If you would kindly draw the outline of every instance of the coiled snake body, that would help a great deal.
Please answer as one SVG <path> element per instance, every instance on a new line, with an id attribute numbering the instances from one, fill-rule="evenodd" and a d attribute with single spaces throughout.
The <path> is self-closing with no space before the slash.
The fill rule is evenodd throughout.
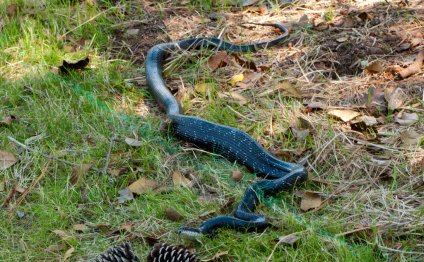
<path id="1" fill-rule="evenodd" d="M 222 41 L 218 38 L 192 38 L 176 42 L 159 44 L 151 48 L 147 55 L 145 65 L 147 84 L 150 92 L 165 110 L 172 125 L 174 134 L 181 139 L 194 144 L 202 148 L 222 155 L 231 161 L 235 161 L 245 166 L 257 175 L 265 179 L 253 183 L 248 187 L 242 200 L 234 212 L 233 216 L 219 216 L 208 220 L 197 228 L 180 228 L 178 233 L 190 236 L 197 236 L 202 234 L 213 235 L 217 229 L 223 227 L 244 230 L 265 228 L 271 224 L 264 216 L 253 213 L 259 201 L 258 193 L 269 194 L 274 194 L 293 186 L 295 182 L 301 182 L 307 178 L 307 174 L 304 168 L 299 165 L 282 161 L 269 154 L 256 141 L 243 131 L 234 128 L 213 123 L 197 117 L 184 115 L 179 103 L 167 88 L 162 74 L 164 61 L 167 55 L 179 49 L 204 48 L 244 53 L 254 51 L 278 44 L 288 36 L 288 30 L 280 24 L 258 24 L 265 26 L 271 26 L 279 29 L 283 32 L 279 37 L 270 41 L 246 45 L 237 45 Z"/>

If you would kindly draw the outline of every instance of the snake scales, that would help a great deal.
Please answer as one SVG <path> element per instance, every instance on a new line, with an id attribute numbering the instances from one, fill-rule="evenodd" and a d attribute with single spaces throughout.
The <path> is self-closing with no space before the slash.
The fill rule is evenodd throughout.
<path id="1" fill-rule="evenodd" d="M 246 45 L 235 45 L 214 37 L 208 38 L 204 37 L 187 39 L 176 42 L 158 44 L 149 50 L 146 58 L 145 67 L 147 84 L 150 92 L 161 106 L 165 109 L 167 116 L 170 120 L 174 134 L 179 138 L 194 144 L 199 147 L 222 155 L 231 161 L 235 161 L 245 166 L 257 175 L 265 179 L 253 183 L 248 187 L 242 200 L 235 210 L 232 216 L 217 216 L 206 221 L 197 228 L 179 228 L 179 234 L 195 237 L 203 234 L 212 236 L 218 228 L 231 228 L 241 230 L 260 229 L 270 226 L 268 219 L 264 216 L 254 213 L 255 209 L 259 202 L 258 193 L 266 195 L 274 194 L 291 187 L 297 182 L 306 180 L 307 174 L 304 168 L 299 165 L 282 161 L 269 154 L 256 141 L 243 131 L 230 127 L 213 123 L 197 117 L 184 115 L 179 103 L 167 88 L 162 73 L 165 59 L 172 51 L 203 48 L 243 53 L 252 52 L 281 43 L 288 35 L 288 30 L 280 24 L 257 24 L 264 26 L 271 26 L 279 29 L 283 34 L 272 40 Z"/>

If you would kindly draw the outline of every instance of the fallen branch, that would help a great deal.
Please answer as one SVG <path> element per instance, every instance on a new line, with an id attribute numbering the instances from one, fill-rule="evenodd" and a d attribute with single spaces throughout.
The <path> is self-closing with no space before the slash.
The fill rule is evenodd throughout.
<path id="1" fill-rule="evenodd" d="M 404 79 L 414 74 L 421 72 L 421 68 L 423 64 L 424 56 L 424 50 L 423 50 L 418 53 L 417 57 L 414 62 L 407 67 L 408 68 L 403 69 L 399 72 L 398 73 L 397 77 L 400 79 Z"/>
<path id="2" fill-rule="evenodd" d="M 9 213 L 13 213 L 13 212 L 20 204 L 24 199 L 35 187 L 41 180 L 45 175 L 47 172 L 52 160 L 50 159 L 44 167 L 41 173 L 33 183 L 23 192 L 21 196 L 18 197 L 18 198 L 10 209 L 9 212 Z"/>

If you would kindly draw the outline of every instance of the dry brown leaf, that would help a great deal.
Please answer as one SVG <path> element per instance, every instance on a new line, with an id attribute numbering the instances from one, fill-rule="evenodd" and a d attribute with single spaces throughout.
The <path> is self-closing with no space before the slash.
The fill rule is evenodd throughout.
<path id="1" fill-rule="evenodd" d="M 326 20 L 320 17 L 313 19 L 313 24 L 316 30 L 321 31 L 325 30 L 330 26 L 328 25 Z"/>
<path id="2" fill-rule="evenodd" d="M 51 232 L 57 235 L 63 240 L 65 241 L 71 238 L 73 238 L 73 235 L 70 233 L 66 231 L 62 230 L 55 230 L 51 231 Z"/>
<path id="3" fill-rule="evenodd" d="M 406 99 L 406 95 L 402 89 L 401 88 L 400 88 L 393 89 L 386 89 L 385 92 L 385 98 L 388 104 L 388 108 L 391 110 L 395 110 L 399 108 L 404 104 Z"/>
<path id="4" fill-rule="evenodd" d="M 380 62 L 378 61 L 376 61 L 371 63 L 365 68 L 367 72 L 371 74 L 375 74 L 380 73 L 384 71 L 384 69 Z"/>
<path id="5" fill-rule="evenodd" d="M 133 138 L 125 138 L 125 142 L 130 146 L 135 147 L 140 147 L 144 144 L 142 142 L 137 139 Z"/>
<path id="6" fill-rule="evenodd" d="M 420 134 L 413 130 L 408 130 L 401 133 L 400 132 L 400 137 L 402 141 L 404 146 L 410 147 L 414 147 L 419 145 L 423 136 L 423 135 Z"/>
<path id="7" fill-rule="evenodd" d="M 360 115 L 361 114 L 357 112 L 352 110 L 347 109 L 341 110 L 336 109 L 328 111 L 328 114 L 335 117 L 340 119 L 345 122 L 351 121 L 352 120 Z"/>
<path id="8" fill-rule="evenodd" d="M 304 192 L 302 196 L 301 205 L 301 209 L 306 212 L 306 211 L 320 207 L 322 203 L 322 200 L 319 194 L 315 192 Z"/>
<path id="9" fill-rule="evenodd" d="M 418 115 L 415 113 L 409 113 L 401 112 L 395 116 L 395 122 L 399 123 L 401 125 L 411 125 L 417 122 L 419 119 Z"/>
<path id="10" fill-rule="evenodd" d="M 229 57 L 226 52 L 217 52 L 217 53 L 209 58 L 208 62 L 208 66 L 211 71 L 214 71 L 219 68 L 224 67 L 229 64 Z"/>
<path id="11" fill-rule="evenodd" d="M 6 14 L 9 16 L 15 16 L 17 13 L 18 8 L 17 4 L 11 4 L 7 6 L 6 9 Z"/>
<path id="12" fill-rule="evenodd" d="M 159 187 L 159 185 L 156 181 L 143 177 L 142 177 L 130 185 L 129 184 L 128 188 L 132 193 L 139 194 L 139 195 L 147 192 L 152 191 Z"/>
<path id="13" fill-rule="evenodd" d="M 243 173 L 238 170 L 234 170 L 232 173 L 232 179 L 238 182 L 239 181 L 241 181 L 243 177 Z"/>
<path id="14" fill-rule="evenodd" d="M 248 103 L 248 100 L 241 94 L 237 92 L 229 92 L 229 96 L 239 103 L 240 105 L 244 105 Z"/>
<path id="15" fill-rule="evenodd" d="M 301 98 L 302 96 L 301 92 L 296 86 L 292 84 L 288 81 L 283 81 L 278 84 L 277 87 L 278 90 L 283 90 L 285 95 L 291 97 L 297 98 Z"/>
<path id="16" fill-rule="evenodd" d="M 192 181 L 187 178 L 184 176 L 179 172 L 178 171 L 174 171 L 172 178 L 174 186 L 192 187 L 193 185 Z"/>
<path id="17" fill-rule="evenodd" d="M 68 249 L 65 253 L 62 261 L 68 261 L 68 260 L 72 255 L 75 250 L 74 247 L 72 247 Z"/>
<path id="18" fill-rule="evenodd" d="M 11 153 L 6 151 L 1 151 L 0 149 L 0 170 L 5 170 L 10 167 L 14 165 L 18 161 L 16 157 Z"/>
<path id="19" fill-rule="evenodd" d="M 76 166 L 72 168 L 72 175 L 70 179 L 70 183 L 73 185 L 79 184 L 83 181 L 85 176 L 92 166 L 92 164 L 84 164 L 80 166 Z"/>
<path id="20" fill-rule="evenodd" d="M 184 219 L 184 216 L 183 216 L 175 210 L 171 208 L 166 208 L 165 212 L 165 216 L 168 220 L 176 222 L 180 221 Z"/>
<path id="21" fill-rule="evenodd" d="M 73 225 L 73 228 L 75 231 L 84 232 L 89 230 L 89 227 L 83 224 L 77 224 Z"/>
<path id="22" fill-rule="evenodd" d="M 291 234 L 284 236 L 279 237 L 279 243 L 280 243 L 292 246 L 293 245 L 299 240 L 299 236 L 298 238 L 297 233 L 292 233 L 294 234 Z"/>

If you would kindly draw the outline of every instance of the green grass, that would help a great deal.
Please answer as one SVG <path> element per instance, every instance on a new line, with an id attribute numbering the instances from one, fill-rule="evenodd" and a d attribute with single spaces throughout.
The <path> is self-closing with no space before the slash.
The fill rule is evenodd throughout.
<path id="1" fill-rule="evenodd" d="M 116 134 L 117 140 L 112 150 L 110 166 L 129 170 L 116 178 L 90 171 L 79 185 L 73 185 L 68 181 L 72 175 L 72 167 L 59 161 L 52 161 L 47 174 L 14 213 L 2 208 L 0 213 L 0 261 L 44 261 L 59 260 L 70 247 L 75 248 L 71 261 L 92 259 L 108 248 L 128 237 L 128 233 L 104 234 L 95 228 L 101 224 L 116 230 L 124 223 L 131 223 L 135 233 L 159 236 L 163 242 L 178 243 L 176 229 L 205 212 L 218 209 L 232 195 L 239 201 L 254 175 L 247 174 L 241 183 L 232 182 L 230 175 L 234 169 L 244 169 L 217 156 L 189 151 L 187 155 L 180 155 L 183 144 L 161 128 L 161 115 L 156 114 L 158 108 L 150 108 L 147 114 L 140 116 L 136 114 L 140 102 L 153 102 L 147 91 L 125 80 L 140 75 L 140 70 L 129 61 L 117 59 L 109 52 L 109 41 L 113 32 L 110 26 L 125 19 L 125 8 L 130 9 L 131 0 L 118 8 L 109 1 L 100 1 L 102 8 L 86 5 L 80 6 L 69 1 L 46 1 L 46 7 L 36 5 L 34 1 L 19 1 L 17 16 L 7 16 L 5 8 L 13 1 L 1 1 L 0 12 L 4 25 L 0 32 L 0 118 L 10 114 L 19 117 L 11 126 L 0 126 L 0 148 L 19 155 L 20 162 L 0 174 L 0 180 L 6 183 L 6 189 L 0 192 L 0 200 L 4 201 L 14 185 L 28 187 L 41 173 L 48 160 L 40 154 L 53 155 L 76 164 L 90 163 L 100 170 L 105 164 L 111 137 Z M 335 236 L 349 230 L 341 225 L 344 217 L 340 215 L 341 210 L 324 209 L 310 214 L 302 214 L 292 190 L 266 200 L 259 210 L 274 220 L 276 226 L 261 233 L 242 233 L 226 230 L 221 231 L 216 238 L 191 243 L 201 258 L 210 258 L 224 250 L 230 254 L 222 260 L 245 261 L 266 261 L 281 236 L 299 232 L 300 240 L 295 247 L 280 245 L 275 248 L 272 261 L 378 261 L 388 258 L 362 242 Z M 215 89 L 211 99 L 199 96 L 205 105 L 199 110 L 187 100 L 183 103 L 187 111 L 209 120 L 246 130 L 255 138 L 265 137 L 265 146 L 276 145 L 291 149 L 304 145 L 309 148 L 314 148 L 313 138 L 309 137 L 306 142 L 298 142 L 290 135 L 277 134 L 273 137 L 264 134 L 268 121 L 247 121 L 228 108 L 226 100 L 218 99 Z M 124 205 L 117 204 L 118 191 L 143 175 L 170 186 L 173 170 L 195 175 L 201 183 L 217 189 L 217 202 L 205 202 L 198 198 L 199 192 L 195 189 L 173 188 L 167 193 L 147 193 Z M 299 102 L 276 95 L 251 107 L 229 104 L 233 109 L 256 120 L 273 118 L 281 129 L 289 127 L 288 117 L 300 108 Z M 63 76 L 54 72 L 64 59 L 77 60 L 88 55 L 91 59 L 89 69 Z M 215 77 L 202 71 L 201 64 L 190 63 L 172 74 L 183 75 L 186 81 L 203 82 Z M 37 152 L 25 152 L 7 139 L 8 135 L 22 142 L 37 135 L 43 136 L 27 144 Z M 171 222 L 165 218 L 164 209 L 173 207 L 187 219 L 181 222 Z M 63 49 L 83 37 L 89 42 L 80 51 L 70 54 Z M 137 253 L 144 258 L 150 247 L 139 238 L 132 241 Z M 134 137 L 134 132 L 144 144 L 138 148 L 129 147 L 124 141 L 125 137 Z M 312 183 L 305 183 L 295 190 L 326 190 Z M 52 230 L 63 230 L 72 234 L 72 238 L 62 239 Z M 74 224 L 86 224 L 89 228 L 88 232 L 73 231 Z M 329 159 L 329 163 L 323 164 L 317 171 L 328 169 L 334 159 Z M 206 1 L 199 10 L 209 10 L 212 4 Z M 326 135 L 330 139 L 335 135 L 329 130 Z M 198 2 L 192 0 L 193 8 L 199 7 Z M 94 22 L 85 22 L 98 14 Z M 199 57 L 203 63 L 207 61 L 204 55 Z M 283 112 L 275 109 L 284 104 Z M 64 33 L 71 42 L 65 42 Z"/>

